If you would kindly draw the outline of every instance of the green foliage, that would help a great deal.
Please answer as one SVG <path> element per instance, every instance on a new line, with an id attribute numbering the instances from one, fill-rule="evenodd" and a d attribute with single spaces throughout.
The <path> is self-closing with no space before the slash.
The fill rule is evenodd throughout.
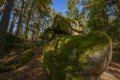
<path id="1" fill-rule="evenodd" d="M 15 40 L 16 39 L 14 35 L 8 34 L 7 33 L 5 44 L 5 46 L 7 50 L 10 49 L 14 48 Z M 23 41 L 23 39 L 18 37 L 17 38 L 17 44 L 21 44 Z"/>
<path id="2" fill-rule="evenodd" d="M 56 39 L 55 39 L 50 42 L 44 47 L 43 54 L 43 58 L 44 66 L 49 75 L 51 80 L 65 80 L 69 79 L 82 80 L 83 75 L 85 74 L 89 74 L 91 73 L 84 68 L 88 65 L 89 65 L 90 57 L 97 51 L 98 51 L 102 50 L 105 46 L 112 42 L 110 38 L 106 33 L 102 32 L 92 32 L 84 36 L 79 36 L 81 35 L 75 36 L 71 36 L 63 37 Z M 93 65 L 92 62 L 90 65 Z"/>
<path id="3" fill-rule="evenodd" d="M 89 8 L 88 18 L 89 17 L 90 18 L 88 22 L 88 26 L 93 30 L 104 31 L 106 31 L 106 27 L 108 27 L 108 18 L 107 11 L 108 13 L 107 2 L 109 1 L 103 0 L 94 0 L 90 2 L 92 3 L 90 4 L 85 5 Z"/>
<path id="4" fill-rule="evenodd" d="M 6 42 L 11 43 L 15 42 L 15 35 L 8 34 L 7 33 Z M 18 37 L 17 39 L 17 43 L 22 43 L 23 41 L 24 40 Z"/>
<path id="5" fill-rule="evenodd" d="M 0 0 L 0 6 L 5 2 L 2 0 Z"/>
<path id="6" fill-rule="evenodd" d="M 48 42 L 54 39 L 55 37 L 55 33 L 53 31 L 46 33 L 45 38 L 45 39 L 49 41 Z"/>
<path id="7" fill-rule="evenodd" d="M 80 11 L 78 5 L 79 7 L 80 1 L 81 0 L 68 0 L 67 7 L 68 7 L 68 11 L 66 12 L 69 17 L 76 20 L 80 23 Z"/>
<path id="8" fill-rule="evenodd" d="M 105 32 L 110 35 L 113 40 L 113 42 L 114 50 L 118 50 L 119 52 L 120 48 L 119 50 L 120 42 L 120 35 L 119 37 L 120 29 L 120 22 L 119 24 L 120 20 L 120 9 L 119 4 L 120 6 L 120 1 L 118 0 L 113 1 L 115 0 L 80 0 L 79 3 L 75 3 L 78 1 L 70 0 L 69 0 L 67 5 L 68 7 L 67 15 L 77 20 L 78 20 L 78 22 L 87 27 L 87 31 L 89 32 L 90 31 L 101 31 Z M 76 17 L 78 18 L 75 18 Z"/>
<path id="9" fill-rule="evenodd" d="M 46 28 L 43 32 L 41 36 L 42 40 L 47 40 L 47 42 L 48 42 L 55 38 L 55 34 L 53 30 L 53 27 L 48 27 L 50 28 Z"/>

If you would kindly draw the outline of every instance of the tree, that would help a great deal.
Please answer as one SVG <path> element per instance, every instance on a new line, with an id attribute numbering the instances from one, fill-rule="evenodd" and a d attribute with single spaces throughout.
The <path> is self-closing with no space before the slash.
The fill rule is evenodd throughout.
<path id="1" fill-rule="evenodd" d="M 114 44 L 118 46 L 113 48 L 116 49 L 114 48 L 118 49 L 119 48 L 120 50 L 120 40 L 119 42 L 120 36 L 119 37 L 120 29 L 120 22 L 119 24 L 120 20 L 120 1 L 118 0 L 82 0 L 82 2 L 80 3 L 82 3 L 84 7 L 82 9 L 83 15 L 86 15 L 87 17 L 87 22 L 86 20 L 87 26 L 89 31 L 103 31 L 107 33 L 112 37 L 113 41 Z"/>
<path id="2" fill-rule="evenodd" d="M 51 8 L 52 0 L 6 0 L 0 0 L 0 11 L 2 14 L 2 18 L 0 24 L 0 54 L 3 53 L 4 53 L 5 41 L 6 36 L 5 36 L 8 30 L 9 32 L 9 33 L 16 36 L 15 44 L 17 42 L 17 38 L 19 37 L 24 38 L 24 36 L 26 41 L 28 36 L 33 31 L 29 30 L 32 28 L 31 27 L 33 28 L 33 30 L 37 31 L 37 35 L 36 33 L 35 36 L 39 35 L 44 28 L 48 27 L 50 22 L 51 16 L 50 17 L 51 13 Z M 4 9 L 1 9 L 2 5 L 3 6 L 3 2 L 5 5 Z M 14 2 L 14 1 L 15 1 L 15 5 Z M 10 17 L 11 14 L 11 19 Z M 14 5 L 14 7 L 12 6 Z M 1 17 L 1 13 L 0 15 Z M 32 24 L 33 26 L 31 26 Z M 37 25 L 37 29 L 36 27 Z"/>
<path id="3" fill-rule="evenodd" d="M 21 5 L 20 13 L 19 14 L 19 18 L 18 25 L 15 35 L 17 40 L 17 38 L 19 33 L 22 20 L 22 13 L 23 15 L 25 1 L 23 0 L 22 0 Z M 15 43 L 16 45 L 16 41 L 15 39 Z"/>
<path id="4" fill-rule="evenodd" d="M 111 28 L 108 28 L 107 32 L 110 36 L 111 34 L 111 36 L 113 39 L 114 45 L 114 49 L 119 51 L 120 49 L 120 33 L 119 35 L 120 31 L 120 22 L 119 24 L 120 20 L 120 0 L 110 0 L 108 4 L 109 10 L 109 15 L 110 19 L 109 23 L 110 21 L 109 26 Z"/>
<path id="5" fill-rule="evenodd" d="M 3 12 L 5 8 L 6 2 L 6 0 L 0 0 L 0 17 Z"/>
<path id="6" fill-rule="evenodd" d="M 80 23 L 80 9 L 79 11 L 80 0 L 68 0 L 67 7 L 68 7 L 68 11 L 66 12 L 68 17 L 69 17 L 76 20 Z"/>
<path id="7" fill-rule="evenodd" d="M 13 17 L 12 23 L 11 23 L 9 31 L 9 34 L 13 34 L 13 31 L 14 27 L 17 17 L 16 12 Z"/>
<path id="8" fill-rule="evenodd" d="M 24 40 L 26 41 L 28 36 L 27 36 L 29 29 L 28 30 L 29 26 L 30 18 L 31 18 L 33 10 L 34 1 L 31 1 L 30 6 L 30 10 L 29 8 L 28 13 L 29 11 L 27 20 L 26 25 L 25 31 L 24 34 L 25 32 Z"/>
<path id="9" fill-rule="evenodd" d="M 14 34 L 14 29 L 15 25 L 18 20 L 17 19 L 20 12 L 20 7 L 22 7 L 18 5 L 20 5 L 20 2 L 17 1 L 19 0 L 15 1 L 14 6 L 12 12 L 13 19 L 12 19 L 9 30 L 9 34 L 15 35 Z"/>
<path id="10" fill-rule="evenodd" d="M 5 45 L 6 33 L 8 28 L 10 16 L 12 8 L 14 4 L 14 0 L 6 0 L 7 4 L 6 4 L 4 12 L 0 23 L 0 55 L 3 55 L 4 53 Z"/>
<path id="11" fill-rule="evenodd" d="M 106 32 L 106 28 L 108 27 L 108 17 L 107 12 L 108 14 L 107 2 L 109 1 L 105 0 L 92 0 L 94 1 L 90 1 L 92 2 L 86 6 L 89 8 L 88 19 L 89 17 L 88 26 L 93 30 L 103 31 Z"/>

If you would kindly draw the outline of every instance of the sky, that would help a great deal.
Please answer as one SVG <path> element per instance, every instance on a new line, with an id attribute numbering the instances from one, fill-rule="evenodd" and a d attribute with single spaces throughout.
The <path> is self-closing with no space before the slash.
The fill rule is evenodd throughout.
<path id="1" fill-rule="evenodd" d="M 67 1 L 69 0 L 51 0 L 53 1 L 53 5 L 52 5 L 54 9 L 55 7 L 56 12 L 62 12 L 64 16 L 65 14 L 66 16 L 65 12 L 67 11 Z"/>

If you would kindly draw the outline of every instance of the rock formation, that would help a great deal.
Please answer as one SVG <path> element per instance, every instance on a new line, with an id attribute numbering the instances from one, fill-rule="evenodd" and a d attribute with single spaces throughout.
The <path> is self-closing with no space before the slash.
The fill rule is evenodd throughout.
<path id="1" fill-rule="evenodd" d="M 46 35 L 45 39 L 49 40 L 48 41 L 43 50 L 43 58 L 44 66 L 48 74 L 49 74 L 50 80 L 99 80 L 99 76 L 105 71 L 108 66 L 112 56 L 112 41 L 111 39 L 106 33 L 102 32 L 94 31 L 96 32 L 91 32 L 87 34 L 81 35 L 79 35 L 81 31 L 80 32 L 79 24 L 75 21 L 69 18 L 65 18 L 59 15 L 56 15 L 54 19 L 53 26 L 53 27 L 45 31 Z M 70 25 L 70 24 L 74 24 L 75 25 Z"/>

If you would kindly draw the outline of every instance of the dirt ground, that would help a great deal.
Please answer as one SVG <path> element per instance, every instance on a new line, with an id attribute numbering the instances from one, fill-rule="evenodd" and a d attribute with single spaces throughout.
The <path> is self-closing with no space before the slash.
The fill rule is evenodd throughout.
<path id="1" fill-rule="evenodd" d="M 120 64 L 113 62 L 111 62 L 108 70 L 101 75 L 101 80 L 120 80 Z"/>
<path id="2" fill-rule="evenodd" d="M 38 48 L 37 48 L 33 51 L 35 51 L 35 56 L 26 64 L 19 68 L 9 72 L 1 73 L 0 74 L 0 80 L 48 80 L 47 74 L 44 72 L 42 61 L 42 54 L 41 50 L 42 52 L 42 47 Z M 109 69 L 101 75 L 101 80 L 120 80 L 120 63 L 116 62 L 111 62 L 110 65 Z"/>

